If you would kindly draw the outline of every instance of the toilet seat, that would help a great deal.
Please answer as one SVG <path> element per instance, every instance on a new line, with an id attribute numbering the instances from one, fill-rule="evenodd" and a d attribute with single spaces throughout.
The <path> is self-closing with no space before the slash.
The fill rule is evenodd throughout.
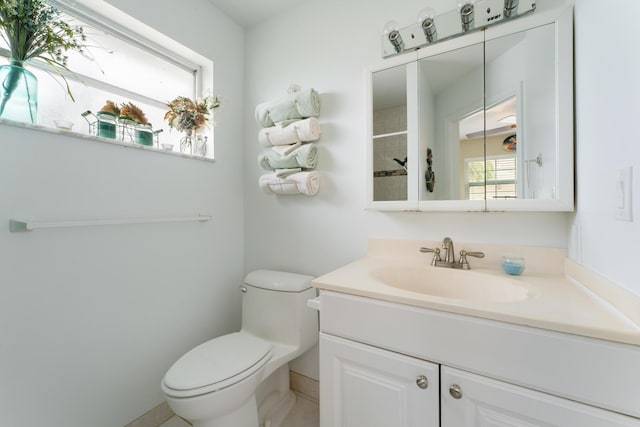
<path id="1" fill-rule="evenodd" d="M 272 347 L 271 343 L 244 332 L 238 332 L 213 339 L 198 346 L 181 357 L 167 372 L 162 382 L 162 389 L 168 395 L 174 397 L 191 397 L 213 392 L 233 385 L 255 373 L 263 367 L 271 357 Z"/>

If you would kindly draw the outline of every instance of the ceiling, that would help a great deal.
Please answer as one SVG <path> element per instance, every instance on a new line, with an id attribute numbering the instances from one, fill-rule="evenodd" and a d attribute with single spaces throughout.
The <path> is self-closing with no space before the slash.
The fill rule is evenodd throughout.
<path id="1" fill-rule="evenodd" d="M 275 15 L 282 10 L 286 10 L 309 0 L 208 0 L 214 5 L 243 27 L 248 27 L 266 19 L 273 15 Z"/>

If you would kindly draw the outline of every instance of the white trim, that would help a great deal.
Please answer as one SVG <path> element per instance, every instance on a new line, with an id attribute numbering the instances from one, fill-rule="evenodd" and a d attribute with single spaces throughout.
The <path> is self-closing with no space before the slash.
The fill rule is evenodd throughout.
<path id="1" fill-rule="evenodd" d="M 107 14 L 97 13 L 86 6 L 82 1 L 54 0 L 48 0 L 48 3 L 65 13 L 73 17 L 76 17 L 92 26 L 105 31 L 125 42 L 141 48 L 146 51 L 152 52 L 157 56 L 179 68 L 189 72 L 199 69 L 199 64 L 195 63 L 171 50 L 147 38 L 132 28 L 138 28 L 138 23 L 134 26 L 124 26 L 112 18 L 116 12 L 111 11 Z"/>

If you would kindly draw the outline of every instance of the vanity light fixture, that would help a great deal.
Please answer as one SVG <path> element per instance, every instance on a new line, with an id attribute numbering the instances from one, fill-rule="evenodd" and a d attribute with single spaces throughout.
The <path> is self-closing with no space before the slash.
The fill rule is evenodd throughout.
<path id="1" fill-rule="evenodd" d="M 419 27 L 423 30 L 425 37 L 428 43 L 433 43 L 431 42 L 437 41 L 437 30 L 435 22 L 435 10 L 429 7 L 425 7 L 419 12 L 418 17 L 418 23 Z"/>
<path id="2" fill-rule="evenodd" d="M 460 18 L 461 18 L 462 30 L 466 32 L 474 29 L 474 8 L 475 10 L 474 3 L 476 3 L 473 0 L 469 1 L 464 1 L 459 4 Z"/>
<path id="3" fill-rule="evenodd" d="M 385 24 L 383 31 L 384 36 L 386 37 L 393 46 L 397 54 L 404 50 L 404 43 L 399 30 L 399 24 L 395 21 L 390 21 Z"/>
<path id="4" fill-rule="evenodd" d="M 415 50 L 476 31 L 480 31 L 508 19 L 514 19 L 532 13 L 536 8 L 536 0 L 459 0 L 458 7 L 436 15 L 435 10 L 430 7 L 425 7 L 419 11 L 417 19 L 413 24 L 401 28 L 396 21 L 390 21 L 384 25 L 381 37 L 382 45 L 382 57 L 387 58 Z"/>
<path id="5" fill-rule="evenodd" d="M 504 0 L 504 9 L 503 14 L 505 18 L 511 18 L 515 13 L 517 16 L 517 11 L 519 4 L 519 0 Z"/>

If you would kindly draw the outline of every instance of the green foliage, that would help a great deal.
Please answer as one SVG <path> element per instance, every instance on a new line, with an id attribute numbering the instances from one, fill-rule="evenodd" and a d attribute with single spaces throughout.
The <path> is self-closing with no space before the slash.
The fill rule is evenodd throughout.
<path id="1" fill-rule="evenodd" d="M 45 61 L 57 71 L 61 69 L 68 70 L 66 52 L 71 50 L 84 53 L 86 38 L 82 27 L 71 25 L 61 18 L 61 11 L 49 5 L 43 0 L 0 0 L 0 35 L 7 43 L 11 51 L 11 60 L 19 65 L 31 59 L 39 58 Z M 72 98 L 71 94 L 67 84 L 67 91 Z"/>

